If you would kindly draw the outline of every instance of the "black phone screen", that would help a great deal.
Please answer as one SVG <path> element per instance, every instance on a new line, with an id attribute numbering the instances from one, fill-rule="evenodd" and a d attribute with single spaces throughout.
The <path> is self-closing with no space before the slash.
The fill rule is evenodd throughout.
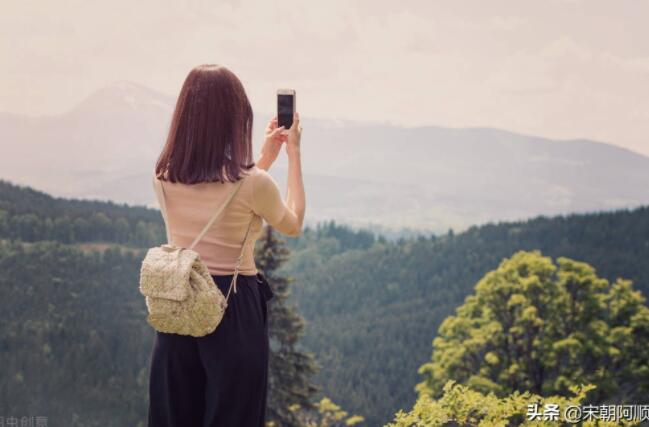
<path id="1" fill-rule="evenodd" d="M 288 130 L 292 125 L 293 121 L 294 107 L 294 96 L 292 95 L 278 94 L 278 127 L 284 126 Z"/>

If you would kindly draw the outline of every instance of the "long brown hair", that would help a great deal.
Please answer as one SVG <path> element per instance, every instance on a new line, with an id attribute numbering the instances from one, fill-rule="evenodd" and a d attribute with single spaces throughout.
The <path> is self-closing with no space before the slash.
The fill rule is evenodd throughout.
<path id="1" fill-rule="evenodd" d="M 173 115 L 167 140 L 155 166 L 155 173 L 157 177 L 173 182 L 189 184 L 217 181 L 235 181 L 241 178 L 242 171 L 247 170 L 254 166 L 252 151 L 252 139 L 253 111 L 242 84 L 236 75 L 224 66 L 212 64 L 203 64 L 192 69 L 185 80 L 178 98 Z"/>

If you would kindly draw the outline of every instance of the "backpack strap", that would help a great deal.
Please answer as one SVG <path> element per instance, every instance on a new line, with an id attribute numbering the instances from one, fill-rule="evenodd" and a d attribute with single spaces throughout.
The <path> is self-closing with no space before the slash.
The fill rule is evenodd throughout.
<path id="1" fill-rule="evenodd" d="M 171 239 L 167 216 L 166 211 L 166 206 L 164 194 L 164 191 L 161 184 L 157 178 L 154 170 L 152 178 L 153 187 L 155 191 L 158 201 L 162 215 L 164 220 L 167 243 L 171 245 Z"/>
<path id="2" fill-rule="evenodd" d="M 239 272 L 240 266 L 242 262 L 245 249 L 248 242 L 248 238 L 250 230 L 255 214 L 253 213 L 247 227 L 243 242 L 241 248 L 239 256 L 238 256 L 233 277 L 226 295 L 226 302 L 227 302 L 231 289 L 234 288 L 234 293 L 236 293 L 236 289 L 237 279 Z"/>
<path id="3" fill-rule="evenodd" d="M 230 203 L 235 195 L 238 191 L 243 183 L 243 179 L 241 179 L 235 184 L 235 188 L 231 191 L 226 200 L 216 211 L 203 229 L 190 245 L 188 249 L 193 249 L 194 247 L 204 236 L 216 220 Z"/>

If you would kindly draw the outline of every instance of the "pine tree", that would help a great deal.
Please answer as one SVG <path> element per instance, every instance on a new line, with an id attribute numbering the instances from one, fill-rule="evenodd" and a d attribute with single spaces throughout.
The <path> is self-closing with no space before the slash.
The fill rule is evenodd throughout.
<path id="1" fill-rule="evenodd" d="M 290 252 L 286 245 L 286 241 L 276 236 L 271 227 L 266 225 L 258 242 L 255 256 L 257 268 L 264 274 L 275 295 L 269 302 L 269 335 L 270 339 L 268 409 L 267 418 L 272 426 L 281 427 L 301 426 L 296 413 L 296 408 L 303 410 L 312 410 L 316 407 L 310 399 L 319 390 L 311 381 L 312 376 L 316 373 L 319 367 L 313 355 L 300 349 L 297 342 L 302 335 L 305 323 L 304 319 L 298 314 L 295 306 L 287 303 L 293 278 L 282 276 L 278 271 L 288 258 Z"/>

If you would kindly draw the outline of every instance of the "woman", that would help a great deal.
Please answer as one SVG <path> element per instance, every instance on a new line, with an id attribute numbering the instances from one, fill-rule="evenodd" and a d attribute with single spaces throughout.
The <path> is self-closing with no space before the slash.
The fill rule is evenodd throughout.
<path id="1" fill-rule="evenodd" d="M 227 293 L 248 224 L 252 220 L 234 292 L 230 294 L 224 316 L 214 332 L 202 337 L 157 332 L 151 358 L 148 427 L 263 427 L 265 422 L 268 370 L 268 351 L 267 301 L 273 294 L 263 275 L 257 271 L 253 256 L 254 243 L 261 233 L 262 219 L 285 235 L 296 236 L 301 233 L 305 209 L 305 199 L 301 169 L 300 151 L 301 129 L 297 112 L 290 130 L 283 130 L 273 118 L 268 125 L 260 155 L 255 165 L 252 156 L 252 109 L 240 80 L 226 67 L 215 65 L 202 65 L 191 70 L 183 85 L 174 112 L 167 141 L 155 167 L 155 178 L 162 182 L 172 244 L 187 248 L 239 180 L 245 179 L 222 215 L 195 247 L 221 291 Z M 288 175 L 286 197 L 283 201 L 278 186 L 267 171 L 278 156 L 283 143 L 288 157 Z"/>

